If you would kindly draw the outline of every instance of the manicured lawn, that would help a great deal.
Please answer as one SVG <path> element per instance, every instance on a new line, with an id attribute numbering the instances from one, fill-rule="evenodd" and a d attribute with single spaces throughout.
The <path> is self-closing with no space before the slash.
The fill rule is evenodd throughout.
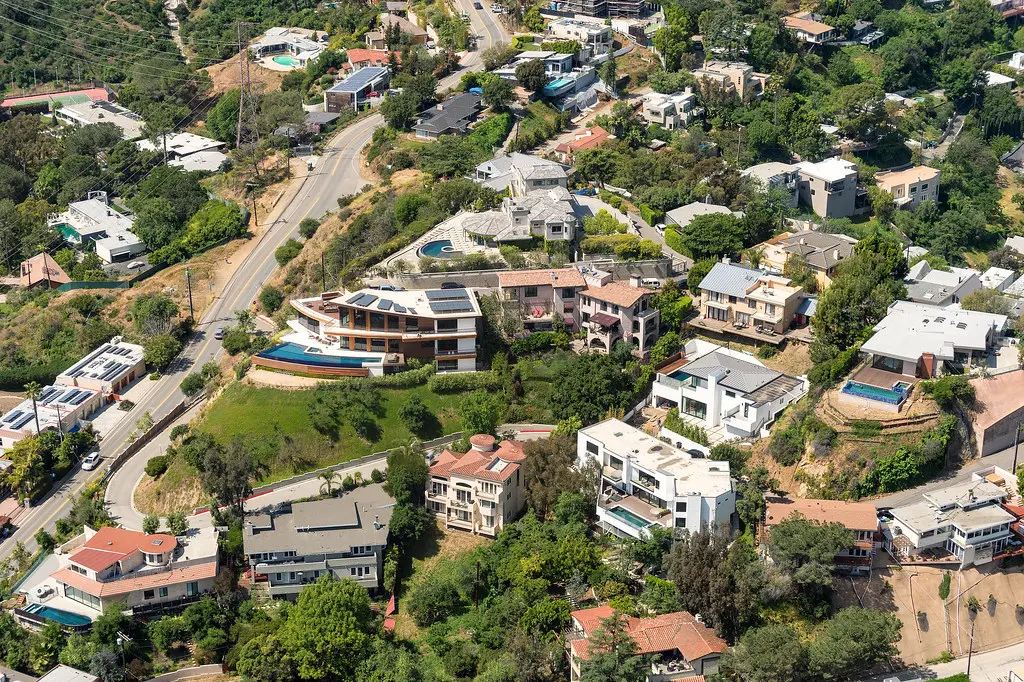
<path id="1" fill-rule="evenodd" d="M 270 464 L 270 473 L 262 483 L 271 482 L 299 473 L 349 460 L 402 445 L 413 437 L 398 416 L 399 409 L 411 396 L 416 395 L 435 413 L 441 424 L 440 435 L 458 431 L 461 427 L 458 411 L 459 396 L 437 396 L 424 386 L 410 389 L 381 389 L 386 401 L 386 414 L 378 421 L 382 436 L 377 442 L 369 443 L 360 438 L 348 424 L 341 426 L 339 442 L 333 443 L 313 429 L 307 413 L 307 407 L 314 394 L 312 390 L 289 391 L 238 384 L 231 385 L 215 402 L 198 428 L 209 432 L 225 444 L 237 435 L 254 442 L 283 440 L 279 453 Z"/>

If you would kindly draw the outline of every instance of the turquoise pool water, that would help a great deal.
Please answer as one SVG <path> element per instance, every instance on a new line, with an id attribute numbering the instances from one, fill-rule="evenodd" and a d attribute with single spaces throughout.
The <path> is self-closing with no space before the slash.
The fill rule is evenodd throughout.
<path id="1" fill-rule="evenodd" d="M 308 352 L 303 345 L 287 342 L 271 348 L 258 354 L 261 357 L 288 362 L 292 362 L 325 367 L 345 367 L 358 368 L 363 366 L 367 359 L 362 357 L 342 356 Z"/>
<path id="2" fill-rule="evenodd" d="M 545 86 L 544 89 L 546 90 L 555 91 L 571 82 L 571 79 L 567 78 L 559 78 Z"/>
<path id="3" fill-rule="evenodd" d="M 910 387 L 909 384 L 902 383 L 897 383 L 893 389 L 887 389 L 849 380 L 843 387 L 842 392 L 852 395 L 882 402 L 889 404 L 896 405 L 900 404 L 906 397 L 907 392 Z"/>
<path id="4" fill-rule="evenodd" d="M 644 529 L 651 525 L 651 523 L 635 514 L 621 507 L 615 507 L 608 510 L 609 513 L 621 519 L 630 525 L 638 529 Z"/>
<path id="5" fill-rule="evenodd" d="M 66 625 L 78 627 L 88 625 L 93 621 L 87 617 L 74 613 L 38 604 L 29 604 L 25 611 L 43 618 Z"/>
<path id="6" fill-rule="evenodd" d="M 288 55 L 279 55 L 272 57 L 272 61 L 280 65 L 292 67 L 293 66 L 298 66 L 300 62 L 293 57 Z"/>
<path id="7" fill-rule="evenodd" d="M 419 249 L 419 255 L 437 258 L 450 258 L 454 249 L 452 242 L 449 240 L 436 240 L 427 243 Z"/>

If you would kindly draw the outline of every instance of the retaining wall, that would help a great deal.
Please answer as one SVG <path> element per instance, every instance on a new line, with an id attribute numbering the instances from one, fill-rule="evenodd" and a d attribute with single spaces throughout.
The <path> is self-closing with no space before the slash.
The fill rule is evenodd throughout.
<path id="1" fill-rule="evenodd" d="M 144 682 L 178 682 L 185 680 L 222 674 L 224 672 L 221 664 L 210 664 L 181 669 L 156 676 Z"/>

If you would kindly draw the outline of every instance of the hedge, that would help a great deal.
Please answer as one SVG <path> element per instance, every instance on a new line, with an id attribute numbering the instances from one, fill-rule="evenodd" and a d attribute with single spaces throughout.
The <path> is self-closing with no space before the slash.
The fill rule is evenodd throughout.
<path id="1" fill-rule="evenodd" d="M 58 374 L 59 374 L 72 364 L 72 361 L 55 361 L 48 364 L 21 366 L 0 370 L 0 390 L 19 392 L 23 391 L 25 385 L 33 381 L 45 385 L 52 384 Z"/>
<path id="2" fill-rule="evenodd" d="M 647 223 L 652 226 L 661 222 L 665 216 L 664 212 L 642 203 L 639 208 L 641 217 Z"/>
<path id="3" fill-rule="evenodd" d="M 499 377 L 489 370 L 484 372 L 473 372 L 436 374 L 430 377 L 427 383 L 429 389 L 436 394 L 444 394 L 466 392 L 480 389 L 491 390 L 501 388 L 501 382 Z"/>
<path id="4" fill-rule="evenodd" d="M 169 457 L 165 455 L 159 455 L 150 459 L 146 464 L 145 469 L 145 473 L 152 478 L 157 478 L 167 471 L 169 464 Z"/>
<path id="5" fill-rule="evenodd" d="M 817 365 L 811 369 L 807 376 L 811 384 L 825 388 L 831 387 L 848 374 L 853 368 L 857 361 L 859 348 L 855 346 L 841 352 L 833 358 Z"/>
<path id="6" fill-rule="evenodd" d="M 569 344 L 569 337 L 564 333 L 560 333 L 549 331 L 537 331 L 524 338 L 517 339 L 511 343 L 511 350 L 514 355 L 520 357 L 531 354 L 550 347 L 555 346 L 559 348 L 568 348 Z"/>
<path id="7" fill-rule="evenodd" d="M 682 242 L 681 236 L 675 227 L 666 227 L 664 234 L 664 240 L 666 245 L 670 248 L 679 253 L 687 253 Z"/>

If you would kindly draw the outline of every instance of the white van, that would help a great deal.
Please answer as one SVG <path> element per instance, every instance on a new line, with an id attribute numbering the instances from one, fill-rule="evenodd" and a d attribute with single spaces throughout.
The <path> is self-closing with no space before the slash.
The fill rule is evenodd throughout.
<path id="1" fill-rule="evenodd" d="M 656 289 L 660 289 L 662 285 L 661 279 L 653 278 L 642 278 L 641 281 L 641 286 L 647 288 Z"/>

